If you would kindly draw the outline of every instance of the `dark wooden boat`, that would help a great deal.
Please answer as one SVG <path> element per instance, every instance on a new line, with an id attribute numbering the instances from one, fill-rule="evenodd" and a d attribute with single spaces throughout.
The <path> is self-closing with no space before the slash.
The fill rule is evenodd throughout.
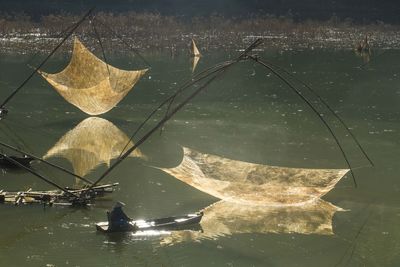
<path id="1" fill-rule="evenodd" d="M 0 154 L 0 167 L 2 168 L 17 169 L 22 168 L 13 162 L 2 154 Z M 7 156 L 10 158 L 27 167 L 30 167 L 30 163 L 35 159 L 32 157 L 30 157 L 26 155 L 21 156 L 23 157 L 13 156 Z"/>
<path id="2" fill-rule="evenodd" d="M 142 220 L 133 220 L 128 223 L 130 224 L 125 227 L 117 229 L 109 229 L 109 222 L 100 222 L 96 224 L 96 229 L 101 232 L 109 233 L 118 232 L 132 232 L 154 230 L 169 230 L 180 229 L 187 226 L 197 224 L 201 221 L 204 212 L 197 212 L 197 213 L 180 216 L 176 216 L 156 219 Z"/>

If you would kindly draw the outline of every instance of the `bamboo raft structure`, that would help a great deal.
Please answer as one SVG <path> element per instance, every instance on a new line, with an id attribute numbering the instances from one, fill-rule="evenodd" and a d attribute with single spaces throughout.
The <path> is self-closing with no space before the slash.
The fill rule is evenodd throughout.
<path id="1" fill-rule="evenodd" d="M 103 197 L 110 193 L 114 192 L 114 188 L 120 184 L 118 183 L 113 183 L 111 184 L 107 184 L 96 186 L 89 191 L 85 188 L 79 189 L 70 188 L 66 187 L 65 190 L 70 193 L 66 193 L 65 191 L 58 190 L 36 191 L 29 189 L 25 191 L 8 191 L 0 190 L 0 203 L 19 205 L 24 204 L 41 204 L 50 206 L 54 205 L 75 206 L 84 206 L 98 198 Z M 74 197 L 73 195 L 78 195 L 79 198 Z"/>

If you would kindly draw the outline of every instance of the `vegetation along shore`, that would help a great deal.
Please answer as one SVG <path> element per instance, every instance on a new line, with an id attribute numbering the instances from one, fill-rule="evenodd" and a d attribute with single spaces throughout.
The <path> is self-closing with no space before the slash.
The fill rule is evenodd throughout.
<path id="1" fill-rule="evenodd" d="M 204 51 L 218 49 L 232 50 L 242 48 L 244 43 L 260 37 L 266 39 L 264 48 L 297 49 L 331 48 L 338 49 L 354 49 L 359 41 L 368 35 L 371 46 L 379 49 L 399 48 L 400 32 L 400 26 L 378 22 L 366 24 L 358 24 L 348 19 L 343 20 L 334 16 L 326 21 L 296 21 L 289 16 L 280 16 L 260 15 L 244 18 L 228 18 L 218 15 L 213 15 L 205 17 L 193 17 L 189 20 L 178 16 L 169 16 L 156 13 L 143 13 L 128 12 L 124 13 L 97 13 L 94 19 L 94 24 L 108 51 L 119 52 L 124 52 L 127 48 L 118 37 L 122 37 L 133 47 L 137 49 L 178 52 L 187 49 L 190 39 L 194 38 Z M 70 25 L 79 20 L 80 15 L 65 14 L 47 15 L 35 20 L 23 13 L 17 14 L 0 14 L 0 48 L 3 53 L 14 53 L 47 52 L 62 39 L 62 33 L 66 31 Z M 88 47 L 98 47 L 92 23 L 85 23 L 76 32 Z M 62 49 L 71 49 L 68 45 Z"/>

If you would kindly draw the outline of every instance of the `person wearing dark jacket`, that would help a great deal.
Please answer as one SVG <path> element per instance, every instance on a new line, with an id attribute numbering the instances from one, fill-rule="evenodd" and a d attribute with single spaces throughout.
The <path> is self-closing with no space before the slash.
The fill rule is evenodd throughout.
<path id="1" fill-rule="evenodd" d="M 108 214 L 109 229 L 115 231 L 122 231 L 131 230 L 134 226 L 130 223 L 131 219 L 123 212 L 122 207 L 126 205 L 125 204 L 121 202 L 117 202 L 114 206 L 113 208 Z"/>

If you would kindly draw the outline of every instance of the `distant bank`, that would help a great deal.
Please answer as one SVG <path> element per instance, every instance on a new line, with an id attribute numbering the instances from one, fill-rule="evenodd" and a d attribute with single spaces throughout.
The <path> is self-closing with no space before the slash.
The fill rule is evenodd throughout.
<path id="1" fill-rule="evenodd" d="M 39 20 L 43 16 L 63 13 L 78 14 L 91 7 L 96 6 L 98 12 L 110 12 L 114 13 L 127 12 L 145 12 L 156 13 L 167 16 L 176 16 L 188 19 L 198 16 L 207 16 L 215 14 L 230 18 L 248 18 L 255 15 L 259 16 L 272 15 L 278 17 L 283 16 L 287 17 L 290 16 L 293 20 L 298 21 L 315 20 L 324 21 L 334 16 L 342 20 L 350 20 L 358 24 L 382 22 L 388 24 L 400 24 L 400 6 L 398 0 L 278 0 L 163 0 L 71 0 L 43 0 L 39 1 L 27 0 L 0 0 L 0 12 L 11 13 L 19 13 L 23 12 L 35 20 Z"/>
<path id="2" fill-rule="evenodd" d="M 303 49 L 326 48 L 352 49 L 368 35 L 369 41 L 372 48 L 400 48 L 400 26 L 387 24 L 380 22 L 359 25 L 348 20 L 341 20 L 335 16 L 325 21 L 318 21 L 309 20 L 299 22 L 290 17 L 262 16 L 254 16 L 244 19 L 233 19 L 218 15 L 213 15 L 204 17 L 200 16 L 194 17 L 189 20 L 174 16 L 162 15 L 158 13 L 146 13 L 126 12 L 117 14 L 100 12 L 96 14 L 95 24 L 104 46 L 107 50 L 116 53 L 126 51 L 126 46 L 117 38 L 122 36 L 132 47 L 147 50 L 166 50 L 174 53 L 186 50 L 192 38 L 196 39 L 197 44 L 203 51 L 219 49 L 239 49 L 256 38 L 265 38 L 264 47 L 270 47 L 280 49 Z M 0 51 L 14 53 L 45 52 L 50 50 L 62 37 L 62 32 L 79 19 L 81 14 L 51 14 L 43 16 L 36 20 L 23 13 L 4 15 L 0 20 Z M 98 41 L 92 26 L 88 22 L 83 24 L 76 32 L 88 47 L 98 48 Z M 64 46 L 65 50 L 72 46 Z"/>

